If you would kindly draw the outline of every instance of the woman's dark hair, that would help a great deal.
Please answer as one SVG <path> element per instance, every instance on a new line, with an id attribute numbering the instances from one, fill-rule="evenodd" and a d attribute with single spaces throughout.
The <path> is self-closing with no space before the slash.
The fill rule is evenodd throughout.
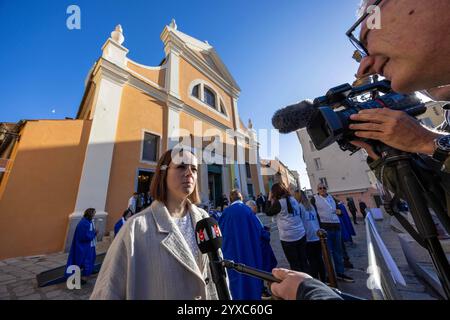
<path id="1" fill-rule="evenodd" d="M 284 184 L 281 182 L 274 184 L 271 189 L 272 197 L 277 200 L 279 200 L 283 198 L 286 198 L 287 206 L 289 214 L 294 212 L 289 197 L 291 197 L 291 194 Z"/>
<path id="2" fill-rule="evenodd" d="M 95 214 L 96 212 L 97 211 L 93 208 L 89 208 L 84 211 L 84 215 L 83 216 L 88 219 L 91 220 Z"/>
<path id="3" fill-rule="evenodd" d="M 130 209 L 126 209 L 123 213 L 122 217 L 124 218 L 129 214 L 133 215 L 132 214 L 132 211 Z"/>
<path id="4" fill-rule="evenodd" d="M 272 197 L 277 200 L 281 200 L 279 199 L 284 198 L 291 196 L 290 192 L 282 182 L 280 182 L 274 184 L 271 189 Z"/>
<path id="5" fill-rule="evenodd" d="M 312 206 L 310 201 L 306 194 L 303 190 L 300 190 L 300 201 L 299 201 L 307 210 L 311 210 L 312 208 Z"/>

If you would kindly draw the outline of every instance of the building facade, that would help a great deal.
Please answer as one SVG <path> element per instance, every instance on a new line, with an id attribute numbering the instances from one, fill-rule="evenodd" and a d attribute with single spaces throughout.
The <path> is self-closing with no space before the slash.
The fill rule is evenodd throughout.
<path id="1" fill-rule="evenodd" d="M 74 230 L 85 209 L 92 207 L 97 210 L 96 223 L 101 235 L 110 231 L 125 209 L 133 192 L 147 192 L 159 157 L 164 151 L 180 145 L 189 145 L 200 156 L 198 181 L 202 204 L 218 206 L 223 194 L 228 194 L 232 188 L 240 188 L 245 197 L 265 191 L 262 178 L 255 131 L 245 126 L 239 118 L 238 103 L 240 88 L 212 46 L 179 31 L 173 20 L 161 33 L 165 56 L 159 66 L 145 66 L 126 57 L 129 51 L 123 44 L 125 39 L 120 25 L 115 29 L 102 48 L 102 55 L 89 72 L 85 85 L 85 91 L 75 119 L 24 121 L 14 125 L 9 124 L 9 130 L 0 141 L 0 156 L 3 160 L 0 176 L 0 258 L 48 253 L 67 249 L 71 242 Z"/>
<path id="2" fill-rule="evenodd" d="M 357 205 L 360 200 L 365 202 L 368 207 L 377 207 L 381 205 L 381 200 L 379 192 L 376 185 L 376 179 L 374 175 L 370 170 L 366 162 L 366 155 L 363 151 L 359 151 L 350 156 L 348 152 L 343 152 L 335 142 L 328 147 L 319 151 L 314 146 L 305 128 L 296 132 L 302 147 L 303 157 L 313 193 L 317 194 L 317 184 L 322 183 L 328 187 L 328 192 L 340 200 L 344 201 L 349 197 L 353 199 Z"/>
<path id="3" fill-rule="evenodd" d="M 273 184 L 282 182 L 286 186 L 287 186 L 292 194 L 297 190 L 301 189 L 299 175 L 297 171 L 290 170 L 282 161 L 277 158 L 272 160 L 268 159 L 261 159 L 261 165 L 265 190 L 267 190 L 267 194 L 270 191 Z"/>

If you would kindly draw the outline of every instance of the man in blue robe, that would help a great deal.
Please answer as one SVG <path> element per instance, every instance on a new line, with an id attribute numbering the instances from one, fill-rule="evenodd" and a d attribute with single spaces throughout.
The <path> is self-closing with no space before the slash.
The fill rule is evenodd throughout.
<path id="1" fill-rule="evenodd" d="M 127 209 L 123 214 L 123 215 L 119 221 L 115 224 L 114 231 L 116 237 L 121 228 L 125 223 L 128 218 L 132 216 L 133 213 L 132 212 L 130 209 Z"/>
<path id="2" fill-rule="evenodd" d="M 92 221 L 96 212 L 94 208 L 89 208 L 84 213 L 83 217 L 78 224 L 74 234 L 66 267 L 66 277 L 72 275 L 67 272 L 67 268 L 72 265 L 80 267 L 82 274 L 81 283 L 83 284 L 87 282 L 87 277 L 92 274 L 96 257 L 96 238 L 97 232 Z"/>
<path id="3" fill-rule="evenodd" d="M 230 195 L 231 205 L 224 210 L 219 220 L 219 225 L 222 231 L 223 239 L 222 251 L 225 259 L 245 264 L 245 265 L 259 269 L 263 269 L 263 261 L 261 244 L 263 229 L 260 222 L 249 207 L 242 202 L 242 196 L 238 190 L 233 190 Z M 263 289 L 263 281 L 253 277 L 239 273 L 233 270 L 227 269 L 231 293 L 233 300 L 260 300 Z"/>

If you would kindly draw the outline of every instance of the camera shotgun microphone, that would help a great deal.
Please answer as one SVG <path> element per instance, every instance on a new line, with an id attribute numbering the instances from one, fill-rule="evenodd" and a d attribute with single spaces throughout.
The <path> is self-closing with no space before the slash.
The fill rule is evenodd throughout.
<path id="1" fill-rule="evenodd" d="M 288 106 L 284 108 L 279 110 L 273 115 L 272 119 L 272 123 L 274 128 L 278 129 L 280 133 L 289 133 L 306 127 L 317 109 L 311 100 L 305 100 L 296 104 Z"/>
<path id="2" fill-rule="evenodd" d="M 195 228 L 197 244 L 201 252 L 208 255 L 210 268 L 213 282 L 214 282 L 220 300 L 231 300 L 230 293 L 226 280 L 226 274 L 224 266 L 221 263 L 221 258 L 218 251 L 222 245 L 222 235 L 217 221 L 214 218 L 210 217 L 198 221 Z"/>

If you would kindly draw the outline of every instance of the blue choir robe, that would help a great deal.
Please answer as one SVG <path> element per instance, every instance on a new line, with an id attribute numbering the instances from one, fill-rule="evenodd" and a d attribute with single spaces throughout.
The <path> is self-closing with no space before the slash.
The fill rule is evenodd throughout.
<path id="1" fill-rule="evenodd" d="M 276 267 L 278 263 L 270 243 L 270 232 L 266 230 L 263 229 L 261 242 L 262 254 L 263 261 L 262 270 L 272 273 L 272 269 Z"/>
<path id="2" fill-rule="evenodd" d="M 221 217 L 221 212 L 215 211 L 216 210 L 211 210 L 210 212 L 209 210 L 209 215 L 215 219 L 217 221 L 219 221 L 220 215 Z"/>
<path id="3" fill-rule="evenodd" d="M 124 225 L 126 221 L 123 217 L 115 224 L 114 228 L 114 232 L 115 236 L 116 236 L 123 225 Z"/>
<path id="4" fill-rule="evenodd" d="M 261 220 L 256 216 L 258 220 L 263 228 L 262 232 L 261 245 L 263 262 L 263 266 L 262 270 L 266 271 L 271 273 L 273 268 L 277 266 L 278 262 L 271 246 L 270 241 L 270 232 L 264 228 L 264 226 Z"/>
<path id="5" fill-rule="evenodd" d="M 219 225 L 222 232 L 223 238 L 222 252 L 225 259 L 230 260 L 250 266 L 259 269 L 263 269 L 263 260 L 261 246 L 263 228 L 260 222 L 250 208 L 240 201 L 236 201 L 230 206 L 225 209 L 219 220 Z M 231 295 L 234 300 L 260 300 L 263 289 L 263 281 L 253 277 L 239 273 L 233 270 L 227 269 L 229 280 Z"/>
<path id="6" fill-rule="evenodd" d="M 340 215 L 339 216 L 341 226 L 341 230 L 342 238 L 344 242 L 352 242 L 352 236 L 355 236 L 356 234 L 349 216 L 345 206 L 345 205 L 341 203 L 337 205 L 337 209 L 340 209 L 342 214 Z"/>
<path id="7" fill-rule="evenodd" d="M 72 265 L 76 265 L 80 267 L 83 276 L 88 276 L 92 274 L 96 257 L 96 251 L 95 247 L 96 243 L 96 239 L 95 228 L 93 222 L 84 217 L 83 217 L 77 226 L 74 234 L 73 239 L 71 246 L 66 268 L 66 276 L 71 276 L 67 272 L 67 268 Z"/>

